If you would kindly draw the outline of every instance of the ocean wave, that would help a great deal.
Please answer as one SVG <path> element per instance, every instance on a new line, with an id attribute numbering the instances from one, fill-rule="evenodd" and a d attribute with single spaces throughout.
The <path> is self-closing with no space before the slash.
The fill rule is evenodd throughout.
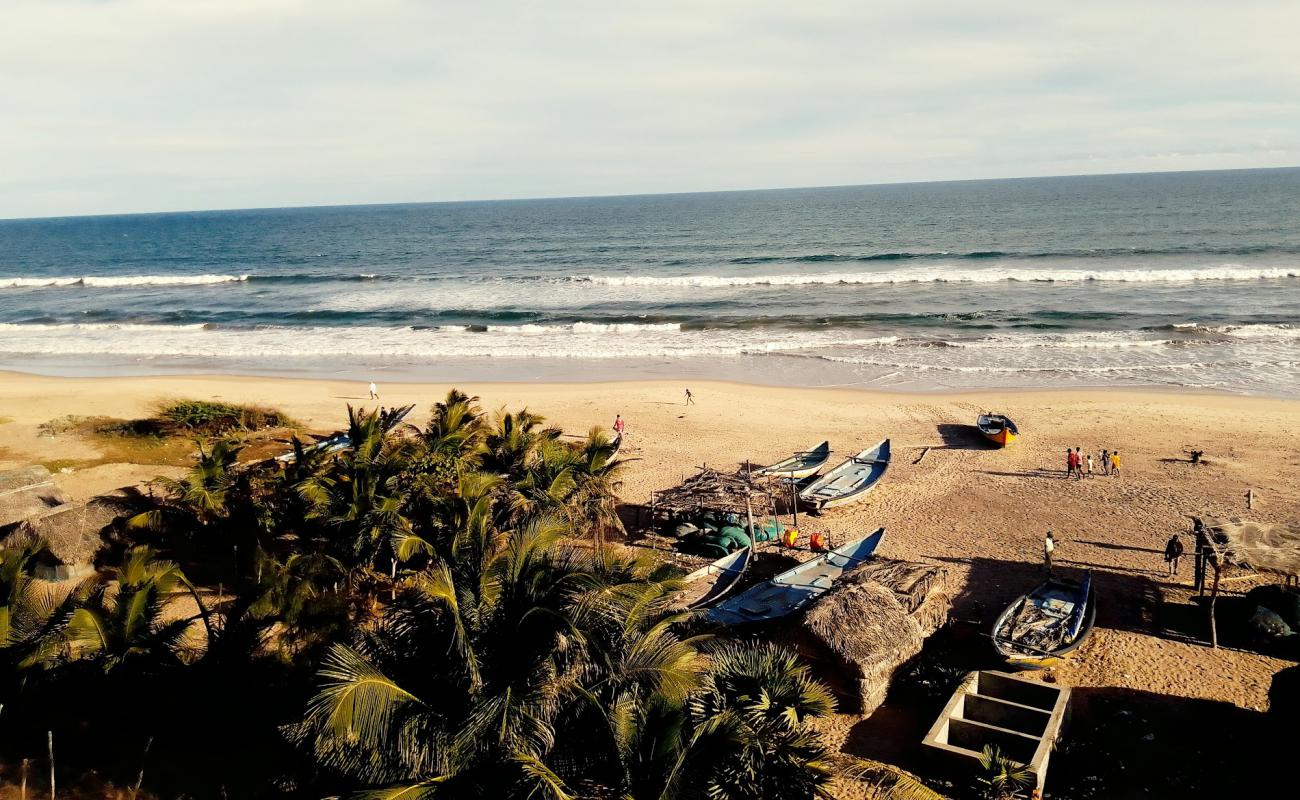
<path id="1" fill-rule="evenodd" d="M 162 275 L 51 277 L 18 277 L 8 278 L 0 277 L 0 288 L 50 288 L 69 287 L 112 288 L 138 286 L 188 286 L 243 282 L 250 279 L 250 275 L 227 275 L 206 274 L 202 275 Z"/>
<path id="2" fill-rule="evenodd" d="M 1262 323 L 1244 324 L 1205 325 L 1193 322 L 1169 324 L 1165 329 L 1185 335 L 1198 334 L 1214 337 L 1222 337 L 1242 339 L 1300 339 L 1300 326 L 1285 324 Z"/>
<path id="3" fill-rule="evenodd" d="M 754 255 L 731 258 L 728 263 L 743 265 L 778 263 L 833 263 L 944 260 L 962 260 L 977 261 L 993 259 L 1026 260 L 1057 258 L 1117 258 L 1151 256 L 1220 256 L 1224 257 L 1273 254 L 1284 255 L 1300 253 L 1300 247 L 1288 245 L 1255 245 L 1257 246 L 1208 248 L 1201 247 L 1135 248 L 1104 248 L 1031 251 L 997 250 L 977 250 L 962 252 L 940 251 L 906 251 L 851 254 L 823 252 L 819 253 Z"/>
<path id="4" fill-rule="evenodd" d="M 1300 277 L 1300 267 L 1268 268 L 1223 265 L 1216 267 L 1177 269 L 1104 270 L 959 269 L 911 269 L 879 272 L 767 275 L 688 275 L 670 276 L 648 275 L 590 275 L 569 277 L 569 281 L 616 287 L 668 287 L 719 288 L 759 286 L 840 285 L 863 285 L 908 283 L 1091 282 L 1122 282 L 1145 283 L 1286 279 Z"/>

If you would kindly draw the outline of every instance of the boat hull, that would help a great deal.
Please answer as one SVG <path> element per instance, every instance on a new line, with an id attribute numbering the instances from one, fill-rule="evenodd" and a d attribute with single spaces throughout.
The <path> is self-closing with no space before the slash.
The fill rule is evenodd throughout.
<path id="1" fill-rule="evenodd" d="M 847 460 L 801 491 L 798 496 L 799 501 L 815 511 L 826 510 L 855 503 L 865 498 L 887 474 L 891 456 L 891 442 L 887 439 Z M 836 485 L 842 483 L 849 484 L 840 488 Z"/>
<path id="2" fill-rule="evenodd" d="M 1013 443 L 1018 439 L 1018 435 L 1005 428 L 996 432 L 990 432 L 981 430 L 982 435 L 989 441 L 1000 447 L 1005 447 Z"/>
<path id="3" fill-rule="evenodd" d="M 1077 633 L 1068 643 L 1052 649 L 1035 652 L 1019 643 L 998 637 L 1006 623 L 1035 593 L 1052 581 L 1046 582 L 1029 594 L 1021 596 L 1003 611 L 994 624 L 992 637 L 995 649 L 1008 666 L 1023 670 L 1035 670 L 1057 666 L 1088 639 L 1095 625 L 1096 605 L 1095 590 L 1090 577 L 1079 587 L 1083 605 Z"/>
<path id="4" fill-rule="evenodd" d="M 824 441 L 809 450 L 777 463 L 755 470 L 754 475 L 769 475 L 798 480 L 810 477 L 820 471 L 830 459 L 831 452 L 828 440 Z"/>
<path id="5" fill-rule="evenodd" d="M 716 623 L 733 627 L 755 625 L 785 618 L 805 608 L 832 587 L 841 575 L 872 557 L 884 536 L 885 528 L 880 528 L 871 534 L 804 562 L 713 607 L 708 613 L 708 619 Z"/>

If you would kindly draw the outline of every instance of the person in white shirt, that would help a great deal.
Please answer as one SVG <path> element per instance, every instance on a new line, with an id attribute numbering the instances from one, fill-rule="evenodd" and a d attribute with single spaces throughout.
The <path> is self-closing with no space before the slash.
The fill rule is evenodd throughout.
<path id="1" fill-rule="evenodd" d="M 371 381 L 369 384 L 369 393 L 370 399 L 379 399 L 378 391 L 375 382 Z"/>
<path id="2" fill-rule="evenodd" d="M 1055 548 L 1055 542 L 1051 531 L 1049 530 L 1046 534 L 1044 542 L 1044 549 L 1045 567 L 1049 577 L 1052 573 L 1052 559 Z"/>

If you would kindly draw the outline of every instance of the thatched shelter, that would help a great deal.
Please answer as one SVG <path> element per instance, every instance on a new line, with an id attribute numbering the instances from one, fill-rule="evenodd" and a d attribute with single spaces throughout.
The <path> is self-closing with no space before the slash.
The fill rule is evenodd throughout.
<path id="1" fill-rule="evenodd" d="M 1209 543 L 1223 562 L 1250 569 L 1257 572 L 1265 572 L 1292 579 L 1300 577 L 1300 522 L 1272 524 L 1230 519 L 1204 518 L 1203 523 L 1209 534 Z"/>
<path id="2" fill-rule="evenodd" d="M 31 518 L 11 527 L 0 543 L 4 547 L 18 547 L 42 540 L 46 548 L 36 571 L 38 577 L 48 580 L 64 580 L 78 578 L 93 572 L 95 558 L 107 545 L 105 533 L 121 515 L 122 503 L 111 497 L 93 499 L 83 504 L 65 506 L 49 510 L 43 515 Z"/>
<path id="3" fill-rule="evenodd" d="M 652 493 L 651 507 L 663 512 L 694 513 L 703 509 L 741 514 L 752 508 L 754 513 L 773 508 L 782 490 L 775 479 L 754 475 L 743 467 L 731 473 L 705 467 L 676 486 Z"/>
<path id="4" fill-rule="evenodd" d="M 17 469 L 0 471 L 0 528 L 19 522 L 30 517 L 45 513 L 64 502 L 64 497 L 57 487 L 50 472 L 45 467 L 37 465 Z"/>
<path id="5" fill-rule="evenodd" d="M 797 646 L 817 663 L 840 698 L 843 711 L 868 715 L 882 704 L 896 670 L 920 652 L 925 639 L 946 623 L 950 604 L 947 570 L 931 565 L 877 557 L 842 577 L 805 615 L 795 637 Z"/>
<path id="6" fill-rule="evenodd" d="M 1193 518 L 1193 533 L 1196 545 L 1194 582 L 1199 593 L 1203 593 L 1209 572 L 1213 573 L 1210 601 L 1208 606 L 1211 644 L 1217 648 L 1218 636 L 1215 610 L 1223 571 L 1230 565 L 1256 572 L 1272 574 L 1282 578 L 1288 583 L 1300 580 L 1300 523 L 1257 523 L 1234 518 Z"/>

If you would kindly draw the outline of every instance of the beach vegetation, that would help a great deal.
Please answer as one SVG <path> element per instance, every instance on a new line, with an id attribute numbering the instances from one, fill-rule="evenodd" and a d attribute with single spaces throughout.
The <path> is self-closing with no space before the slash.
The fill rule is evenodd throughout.
<path id="1" fill-rule="evenodd" d="M 94 575 L 57 593 L 32 577 L 39 547 L 0 552 L 0 696 L 6 725 L 0 732 L 0 756 L 11 762 L 38 754 L 53 730 L 72 782 L 93 768 L 124 784 L 144 773 L 142 795 L 202 797 L 419 797 L 739 799 L 832 797 L 842 776 L 867 768 L 833 751 L 816 727 L 835 708 L 832 695 L 796 653 L 775 644 L 716 640 L 673 606 L 680 569 L 607 542 L 618 530 L 619 462 L 612 439 L 598 429 L 573 442 L 533 411 L 484 413 L 476 398 L 454 391 L 435 404 L 423 429 L 401 422 L 402 413 L 349 408 L 345 432 L 350 446 L 331 452 L 293 437 L 288 463 L 249 457 L 241 439 L 202 438 L 184 474 L 155 481 L 115 538 Z M 923 797 L 924 786 L 879 764 L 871 774 L 876 796 Z M 205 412 L 184 417 L 207 426 Z"/>
<path id="2" fill-rule="evenodd" d="M 156 407 L 153 420 L 172 429 L 214 435 L 236 431 L 253 431 L 270 428 L 287 428 L 298 427 L 298 423 L 284 413 L 275 408 L 258 405 L 243 405 L 210 400 L 181 399 L 160 402 Z"/>

